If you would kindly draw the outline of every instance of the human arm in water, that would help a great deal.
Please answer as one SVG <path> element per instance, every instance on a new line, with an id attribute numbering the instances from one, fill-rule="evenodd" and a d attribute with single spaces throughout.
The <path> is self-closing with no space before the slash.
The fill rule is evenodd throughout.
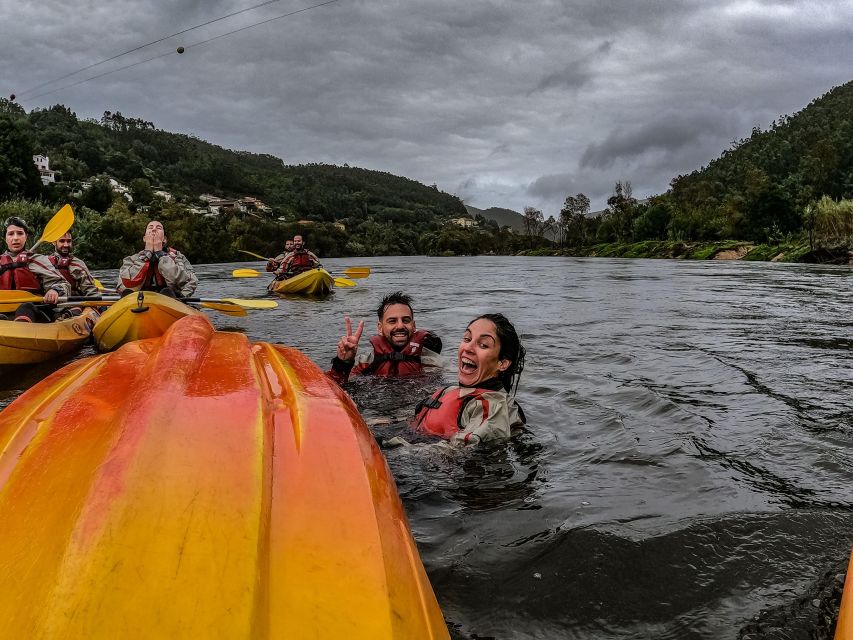
<path id="1" fill-rule="evenodd" d="M 461 430 L 450 437 L 451 444 L 459 446 L 472 446 L 482 443 L 505 441 L 517 433 L 525 423 L 524 415 L 519 406 L 514 399 L 508 397 L 506 391 L 486 391 L 476 400 L 467 403 L 464 408 L 460 417 Z"/>

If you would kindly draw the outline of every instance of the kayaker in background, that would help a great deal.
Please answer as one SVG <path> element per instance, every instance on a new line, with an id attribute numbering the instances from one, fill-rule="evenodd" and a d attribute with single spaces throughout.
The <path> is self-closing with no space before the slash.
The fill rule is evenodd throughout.
<path id="1" fill-rule="evenodd" d="M 293 249 L 283 260 L 276 273 L 278 279 L 286 279 L 308 270 L 321 267 L 321 263 L 316 255 L 304 248 L 304 243 L 302 235 L 296 235 L 293 239 Z"/>
<path id="2" fill-rule="evenodd" d="M 120 279 L 118 288 L 124 296 L 133 291 L 153 291 L 178 298 L 192 296 L 198 284 L 198 279 L 190 263 L 185 256 L 175 249 L 167 246 L 164 228 L 161 222 L 155 220 L 148 223 L 144 236 L 145 248 L 141 251 L 124 259 L 120 271 Z"/>
<path id="3" fill-rule="evenodd" d="M 61 296 L 69 296 L 70 287 L 60 273 L 53 267 L 47 256 L 28 252 L 25 248 L 29 231 L 27 223 L 19 217 L 13 216 L 4 220 L 4 236 L 7 249 L 0 257 L 0 289 L 25 291 L 37 295 L 43 295 L 44 304 L 24 303 L 17 308 L 14 315 L 15 321 L 47 323 L 54 320 L 52 309 Z"/>
<path id="4" fill-rule="evenodd" d="M 285 241 L 284 252 L 269 260 L 266 266 L 266 272 L 274 272 L 278 270 L 286 258 L 293 249 L 293 239 L 289 239 Z"/>
<path id="5" fill-rule="evenodd" d="M 339 340 L 336 357 L 332 361 L 332 368 L 326 374 L 341 384 L 346 382 L 351 374 L 372 375 L 391 377 L 416 375 L 422 373 L 424 366 L 436 366 L 442 347 L 441 339 L 430 331 L 417 330 L 411 304 L 413 298 L 399 291 L 385 296 L 377 310 L 378 319 L 377 328 L 378 333 L 370 338 L 372 349 L 368 354 L 358 355 L 358 346 L 364 327 L 364 320 L 360 321 L 354 333 L 350 317 L 345 317 L 346 334 Z"/>
<path id="6" fill-rule="evenodd" d="M 94 296 L 99 295 L 100 291 L 95 284 L 93 277 L 85 263 L 79 258 L 72 254 L 73 240 L 69 231 L 54 243 L 55 253 L 48 257 L 50 262 L 69 284 L 72 296 Z"/>
<path id="7" fill-rule="evenodd" d="M 417 406 L 414 428 L 421 433 L 439 436 L 448 440 L 453 445 L 468 446 L 505 440 L 517 434 L 526 421 L 522 410 L 515 400 L 513 386 L 517 387 L 524 365 L 525 350 L 513 325 L 501 314 L 484 314 L 468 324 L 458 350 L 458 384 L 440 389 Z"/>

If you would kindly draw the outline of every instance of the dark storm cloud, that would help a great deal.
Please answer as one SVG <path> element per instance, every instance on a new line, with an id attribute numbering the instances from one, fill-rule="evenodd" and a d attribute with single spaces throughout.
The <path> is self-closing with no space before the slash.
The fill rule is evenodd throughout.
<path id="1" fill-rule="evenodd" d="M 21 101 L 28 110 L 62 101 L 83 117 L 97 117 L 107 109 L 152 120 L 163 129 L 190 133 L 226 147 L 274 154 L 289 162 L 334 162 L 390 171 L 460 194 L 477 207 L 501 206 L 520 209 L 529 204 L 555 214 L 566 195 L 584 191 L 599 209 L 616 180 L 630 180 L 637 196 L 663 191 L 675 175 L 692 171 L 717 156 L 734 139 L 802 107 L 829 88 L 852 79 L 846 61 L 853 57 L 853 6 L 831 1 L 703 0 L 599 0 L 421 0 L 345 0 L 203 44 L 197 43 L 243 26 L 312 5 L 316 0 L 284 0 L 181 36 L 90 71 L 90 75 L 162 53 L 172 55 L 40 98 Z M 257 4 L 251 0 L 172 0 L 167 2 L 66 0 L 29 3 L 0 0 L 0 78 L 7 95 L 201 22 Z M 178 44 L 187 47 L 182 57 L 172 53 Z"/>

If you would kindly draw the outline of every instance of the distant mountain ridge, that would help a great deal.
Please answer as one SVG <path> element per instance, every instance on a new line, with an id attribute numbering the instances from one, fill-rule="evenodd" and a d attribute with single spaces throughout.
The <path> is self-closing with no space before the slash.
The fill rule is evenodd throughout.
<path id="1" fill-rule="evenodd" d="M 471 218 L 481 215 L 488 220 L 493 220 L 501 227 L 508 226 L 516 233 L 525 233 L 524 217 L 521 213 L 505 208 L 493 207 L 483 210 L 464 203 L 466 211 Z"/>

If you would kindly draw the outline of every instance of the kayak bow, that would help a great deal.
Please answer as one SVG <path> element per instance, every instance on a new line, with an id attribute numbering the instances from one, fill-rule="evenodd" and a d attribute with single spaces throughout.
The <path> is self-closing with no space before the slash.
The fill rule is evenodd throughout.
<path id="1" fill-rule="evenodd" d="M 351 400 L 300 351 L 264 343 L 252 344 L 241 334 L 214 331 L 206 317 L 194 315 L 177 321 L 162 338 L 131 343 L 115 352 L 74 362 L 24 393 L 0 414 L 0 565 L 11 579 L 0 582 L 0 614 L 7 637 L 137 638 L 154 637 L 425 639 L 449 637 L 384 458 Z"/>

